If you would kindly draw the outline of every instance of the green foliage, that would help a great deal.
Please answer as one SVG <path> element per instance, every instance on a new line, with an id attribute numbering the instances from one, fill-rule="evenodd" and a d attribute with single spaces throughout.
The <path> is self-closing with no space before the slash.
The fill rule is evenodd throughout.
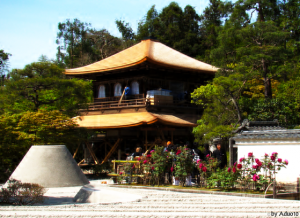
<path id="1" fill-rule="evenodd" d="M 37 184 L 27 183 L 23 183 L 17 180 L 12 179 L 7 181 L 8 184 L 7 188 L 1 188 L 0 195 L 0 202 L 8 204 L 26 205 L 30 205 L 43 202 L 44 200 L 43 196 L 45 192 L 45 189 L 41 186 Z"/>
<path id="2" fill-rule="evenodd" d="M 80 108 L 84 108 L 88 102 L 92 100 L 92 82 L 76 79 L 66 79 L 62 73 L 63 70 L 53 63 L 47 60 L 45 61 L 35 62 L 25 66 L 25 68 L 21 70 L 14 69 L 10 74 L 10 79 L 5 81 L 5 86 L 0 91 L 1 98 L 0 103 L 2 111 L 0 112 L 12 112 L 17 113 L 25 111 L 37 111 L 38 109 L 51 110 L 59 110 L 70 116 L 75 116 Z"/>
<path id="3" fill-rule="evenodd" d="M 291 127 L 300 123 L 299 105 L 294 101 L 290 101 L 286 99 L 275 98 L 271 99 L 255 99 L 241 98 L 242 109 L 247 117 L 250 121 L 271 121 L 277 119 L 281 126 Z"/>

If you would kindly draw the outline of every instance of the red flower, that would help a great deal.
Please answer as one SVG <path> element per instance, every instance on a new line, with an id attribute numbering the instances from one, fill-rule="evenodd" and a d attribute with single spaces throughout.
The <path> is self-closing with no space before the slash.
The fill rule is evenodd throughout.
<path id="1" fill-rule="evenodd" d="M 200 163 L 199 166 L 199 167 L 201 170 L 203 166 L 204 168 L 204 164 L 202 163 Z"/>
<path id="2" fill-rule="evenodd" d="M 234 166 L 232 170 L 234 174 L 235 172 L 236 174 L 236 168 Z"/>
<path id="3" fill-rule="evenodd" d="M 173 165 L 170 170 L 171 170 L 172 173 L 174 170 Z"/>
<path id="4" fill-rule="evenodd" d="M 267 157 L 269 156 L 266 152 L 264 156 Z"/>
<path id="5" fill-rule="evenodd" d="M 234 168 L 237 164 L 237 163 L 236 161 L 234 164 Z"/>
<path id="6" fill-rule="evenodd" d="M 227 171 L 230 172 L 231 170 L 230 166 Z"/>
<path id="7" fill-rule="evenodd" d="M 181 154 L 181 150 L 179 150 L 181 149 L 177 150 L 176 155 L 177 155 Z"/>
<path id="8" fill-rule="evenodd" d="M 253 169 L 257 169 L 257 165 L 253 165 L 252 167 Z"/>
<path id="9" fill-rule="evenodd" d="M 198 159 L 197 162 L 197 164 L 202 160 Z"/>
<path id="10" fill-rule="evenodd" d="M 276 156 L 275 157 L 279 154 L 277 152 L 273 152 L 272 155 L 272 156 Z"/>
<path id="11" fill-rule="evenodd" d="M 151 158 L 151 154 L 147 154 L 147 158 Z"/>
<path id="12" fill-rule="evenodd" d="M 211 154 L 207 154 L 206 157 L 208 158 L 210 155 Z"/>
<path id="13" fill-rule="evenodd" d="M 133 164 L 132 169 L 136 168 L 135 167 L 135 164 Z"/>
<path id="14" fill-rule="evenodd" d="M 243 157 L 241 158 L 240 158 L 239 162 L 242 162 L 246 159 Z"/>
<path id="15" fill-rule="evenodd" d="M 253 157 L 253 152 L 249 152 L 248 155 L 248 157 Z"/>
<path id="16" fill-rule="evenodd" d="M 288 165 L 288 160 L 284 160 L 284 164 Z"/>
<path id="17" fill-rule="evenodd" d="M 151 150 L 150 153 L 153 153 L 154 151 L 155 150 Z"/>
<path id="18" fill-rule="evenodd" d="M 140 161 L 141 159 L 139 156 L 137 160 Z"/>
<path id="19" fill-rule="evenodd" d="M 204 166 L 202 169 L 203 172 L 206 172 L 207 170 L 208 169 Z"/>
<path id="20" fill-rule="evenodd" d="M 259 180 L 259 176 L 255 174 L 253 176 L 253 181 L 255 181 Z"/>
<path id="21" fill-rule="evenodd" d="M 153 170 L 154 170 L 154 167 L 150 168 Z"/>
<path id="22" fill-rule="evenodd" d="M 147 160 L 145 160 L 144 159 L 143 164 L 146 164 L 147 162 Z"/>
<path id="23" fill-rule="evenodd" d="M 119 175 L 122 175 L 123 173 L 124 172 L 120 172 Z"/>
<path id="24" fill-rule="evenodd" d="M 242 164 L 238 164 L 237 167 L 239 169 L 243 168 L 242 167 Z"/>
<path id="25" fill-rule="evenodd" d="M 281 163 L 282 161 L 282 159 L 280 158 L 278 158 L 278 162 Z"/>
<path id="26" fill-rule="evenodd" d="M 186 150 L 190 150 L 187 148 L 183 149 Z"/>
<path id="27" fill-rule="evenodd" d="M 271 158 L 272 161 L 275 161 L 275 156 L 272 155 Z"/>

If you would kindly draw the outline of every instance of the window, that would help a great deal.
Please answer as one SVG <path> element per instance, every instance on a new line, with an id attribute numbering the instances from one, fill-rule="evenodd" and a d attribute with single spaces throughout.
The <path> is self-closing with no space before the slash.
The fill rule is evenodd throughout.
<path id="1" fill-rule="evenodd" d="M 106 96 L 105 90 L 105 86 L 104 85 L 100 85 L 99 87 L 98 98 L 105 98 Z"/>
<path id="2" fill-rule="evenodd" d="M 114 96 L 116 97 L 117 96 L 121 96 L 122 94 L 122 87 L 120 83 L 116 83 L 118 84 L 115 84 L 114 91 Z"/>
<path id="3" fill-rule="evenodd" d="M 137 81 L 133 81 L 131 85 L 131 91 L 132 95 L 138 95 L 139 93 L 139 83 Z"/>

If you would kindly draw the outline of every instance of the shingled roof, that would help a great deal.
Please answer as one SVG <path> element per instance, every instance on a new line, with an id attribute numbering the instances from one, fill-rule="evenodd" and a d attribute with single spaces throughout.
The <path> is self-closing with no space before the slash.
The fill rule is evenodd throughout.
<path id="1" fill-rule="evenodd" d="M 154 64 L 159 65 L 166 67 L 185 70 L 196 71 L 204 73 L 213 74 L 218 70 L 218 68 L 195 59 L 181 53 L 157 41 L 146 39 L 148 40 L 143 40 L 139 43 L 118 53 L 107 58 L 89 65 L 77 68 L 65 70 L 65 74 L 70 75 L 79 75 L 96 73 L 109 71 L 126 68 L 141 64 L 147 61 Z"/>

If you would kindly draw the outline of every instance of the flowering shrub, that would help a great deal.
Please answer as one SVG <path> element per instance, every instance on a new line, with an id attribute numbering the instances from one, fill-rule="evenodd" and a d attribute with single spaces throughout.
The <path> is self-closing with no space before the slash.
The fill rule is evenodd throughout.
<path id="1" fill-rule="evenodd" d="M 186 148 L 186 146 L 182 147 L 179 147 L 174 157 L 175 162 L 174 167 L 175 171 L 174 172 L 174 176 L 179 179 L 181 185 L 183 186 L 185 185 L 186 177 L 190 175 L 192 172 L 194 168 L 193 157 L 190 150 Z"/>
<path id="2" fill-rule="evenodd" d="M 244 189 L 249 189 L 249 185 L 254 181 L 255 188 L 259 190 L 260 189 L 266 189 L 269 184 L 272 183 L 275 178 L 275 174 L 283 167 L 285 167 L 288 163 L 287 159 L 283 162 L 281 158 L 278 158 L 278 152 L 273 152 L 271 156 L 267 154 L 265 154 L 262 160 L 254 157 L 252 152 L 248 153 L 248 158 L 240 158 L 239 163 L 237 167 L 241 174 L 241 176 L 238 180 Z"/>

